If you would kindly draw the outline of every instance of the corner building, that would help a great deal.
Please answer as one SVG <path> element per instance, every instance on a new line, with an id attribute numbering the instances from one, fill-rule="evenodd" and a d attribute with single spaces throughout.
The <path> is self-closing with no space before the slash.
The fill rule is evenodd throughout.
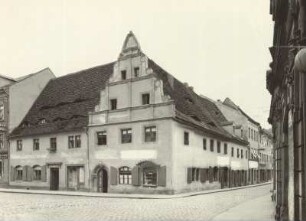
<path id="1" fill-rule="evenodd" d="M 116 62 L 86 70 L 59 78 L 50 82 L 22 123 L 12 134 L 11 155 L 23 158 L 12 162 L 12 175 L 10 184 L 16 186 L 25 186 L 55 189 L 64 189 L 119 193 L 160 193 L 171 194 L 182 192 L 247 185 L 248 158 L 240 156 L 246 155 L 248 149 L 247 142 L 227 132 L 219 123 L 226 120 L 215 104 L 209 100 L 199 96 L 190 88 L 165 71 L 143 53 L 138 42 L 133 33 L 129 33 L 124 42 L 122 50 Z M 39 149 L 35 150 L 35 142 L 39 142 Z M 24 147 L 18 151 L 21 142 Z"/>

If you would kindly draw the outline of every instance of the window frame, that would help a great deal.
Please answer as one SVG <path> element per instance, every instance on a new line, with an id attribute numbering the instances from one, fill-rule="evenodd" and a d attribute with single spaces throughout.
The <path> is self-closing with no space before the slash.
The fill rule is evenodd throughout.
<path id="1" fill-rule="evenodd" d="M 142 93 L 141 97 L 142 105 L 149 105 L 150 103 L 150 98 L 151 100 L 150 93 Z"/>
<path id="2" fill-rule="evenodd" d="M 34 138 L 33 141 L 33 151 L 39 151 L 40 149 L 40 145 L 39 138 Z"/>
<path id="3" fill-rule="evenodd" d="M 157 127 L 152 125 L 153 126 L 145 126 L 144 129 L 144 141 L 147 143 L 152 142 L 156 142 L 157 140 Z M 148 129 L 151 131 L 147 132 L 147 130 Z M 155 129 L 155 131 L 152 130 Z"/>
<path id="4" fill-rule="evenodd" d="M 107 145 L 107 131 L 105 130 L 101 131 L 97 131 L 96 133 L 97 141 L 97 145 L 99 146 L 103 146 Z M 105 135 L 105 143 L 103 142 L 99 143 L 100 139 L 102 140 L 100 141 L 104 141 L 103 138 Z M 99 134 L 101 134 L 101 137 L 99 137 Z"/>
<path id="5" fill-rule="evenodd" d="M 185 146 L 188 146 L 190 143 L 189 136 L 189 132 L 185 131 L 184 130 L 184 134 L 183 137 L 184 135 L 184 140 L 183 141 Z"/>
<path id="6" fill-rule="evenodd" d="M 18 139 L 16 142 L 16 150 L 18 151 L 22 151 L 23 148 L 22 139 Z"/>
<path id="7" fill-rule="evenodd" d="M 118 102 L 117 98 L 113 98 L 111 99 L 110 100 L 110 110 L 117 110 L 118 108 Z"/>
<path id="8" fill-rule="evenodd" d="M 132 143 L 132 128 L 125 128 L 120 130 L 121 138 L 121 144 L 125 144 Z M 127 140 L 127 138 L 124 138 L 124 131 L 128 132 L 126 134 L 131 134 L 129 135 L 130 139 Z M 129 132 L 130 130 L 130 133 Z"/>
<path id="9" fill-rule="evenodd" d="M 51 137 L 50 140 L 50 149 L 53 150 L 57 150 L 57 138 L 55 137 Z"/>

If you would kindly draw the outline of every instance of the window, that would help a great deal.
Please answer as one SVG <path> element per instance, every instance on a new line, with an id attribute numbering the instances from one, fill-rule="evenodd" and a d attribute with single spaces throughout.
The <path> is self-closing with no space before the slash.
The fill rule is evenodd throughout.
<path id="1" fill-rule="evenodd" d="M 0 120 L 2 120 L 3 122 L 4 118 L 4 104 L 2 103 L 0 103 Z"/>
<path id="2" fill-rule="evenodd" d="M 251 138 L 251 129 L 249 127 L 248 131 L 249 129 L 249 138 Z"/>
<path id="3" fill-rule="evenodd" d="M 40 119 L 39 122 L 40 125 L 42 125 L 46 123 L 46 119 Z"/>
<path id="4" fill-rule="evenodd" d="M 134 70 L 134 76 L 137 77 L 139 76 L 139 67 L 135 67 Z"/>
<path id="5" fill-rule="evenodd" d="M 231 150 L 231 156 L 234 157 L 234 147 L 232 147 Z"/>
<path id="6" fill-rule="evenodd" d="M 80 135 L 76 135 L 75 138 L 75 144 L 76 148 L 80 148 L 81 146 L 81 136 Z"/>
<path id="7" fill-rule="evenodd" d="M 227 148 L 227 143 L 224 143 L 224 153 L 226 156 L 228 151 Z"/>
<path id="8" fill-rule="evenodd" d="M 192 168 L 192 181 L 199 181 L 199 168 Z"/>
<path id="9" fill-rule="evenodd" d="M 131 143 L 132 141 L 132 129 L 130 128 L 128 129 L 122 129 L 121 132 L 121 142 L 124 143 Z"/>
<path id="10" fill-rule="evenodd" d="M 149 127 L 145 127 L 145 142 L 155 142 L 156 140 L 156 128 L 155 126 L 151 126 Z"/>
<path id="11" fill-rule="evenodd" d="M 17 140 L 17 151 L 21 151 L 22 149 L 22 140 Z"/>
<path id="12" fill-rule="evenodd" d="M 74 148 L 80 148 L 81 146 L 81 136 L 79 135 L 75 135 L 77 136 L 68 136 L 68 147 L 69 149 Z"/>
<path id="13" fill-rule="evenodd" d="M 36 180 L 41 180 L 41 167 L 39 166 L 34 166 L 33 169 L 33 179 Z"/>
<path id="14" fill-rule="evenodd" d="M 3 163 L 0 159 L 0 179 L 3 175 Z"/>
<path id="15" fill-rule="evenodd" d="M 207 148 L 207 141 L 204 137 L 203 142 L 203 149 L 206 150 Z"/>
<path id="16" fill-rule="evenodd" d="M 239 154 L 240 152 L 239 148 L 237 148 L 237 158 L 239 158 Z"/>
<path id="17" fill-rule="evenodd" d="M 243 150 L 241 148 L 241 157 L 243 160 Z"/>
<path id="18" fill-rule="evenodd" d="M 148 93 L 144 94 L 142 94 L 142 105 L 145 105 L 150 104 L 150 94 Z"/>
<path id="19" fill-rule="evenodd" d="M 74 148 L 74 136 L 69 136 L 68 139 L 68 147 L 69 149 Z"/>
<path id="20" fill-rule="evenodd" d="M 117 99 L 112 99 L 110 100 L 111 110 L 116 110 L 117 108 Z"/>
<path id="21" fill-rule="evenodd" d="M 131 171 L 129 167 L 124 166 L 124 167 L 119 168 L 119 184 L 132 184 L 132 176 Z"/>
<path id="22" fill-rule="evenodd" d="M 214 140 L 212 138 L 210 141 L 210 151 L 213 152 L 214 150 Z"/>
<path id="23" fill-rule="evenodd" d="M 97 132 L 97 144 L 100 145 L 107 145 L 107 135 L 106 131 L 100 131 L 102 132 Z"/>
<path id="24" fill-rule="evenodd" d="M 184 132 L 184 145 L 189 145 L 189 133 L 188 132 Z"/>
<path id="25" fill-rule="evenodd" d="M 246 150 L 245 156 L 246 154 L 246 159 L 248 159 L 248 151 Z"/>
<path id="26" fill-rule="evenodd" d="M 33 139 L 33 150 L 35 151 L 39 150 L 40 146 L 39 148 L 39 139 Z"/>
<path id="27" fill-rule="evenodd" d="M 217 141 L 217 153 L 220 153 L 221 151 L 221 142 L 219 141 Z"/>
<path id="28" fill-rule="evenodd" d="M 243 129 L 241 129 L 241 137 L 243 137 Z"/>
<path id="29" fill-rule="evenodd" d="M 20 166 L 16 166 L 16 180 L 22 180 L 23 176 L 23 168 Z"/>
<path id="30" fill-rule="evenodd" d="M 121 78 L 122 80 L 126 80 L 126 70 L 122 70 L 121 73 Z"/>
<path id="31" fill-rule="evenodd" d="M 0 134 L 0 149 L 3 149 L 4 147 L 4 134 Z"/>
<path id="32" fill-rule="evenodd" d="M 156 169 L 152 168 L 144 168 L 143 171 L 143 185 L 145 186 L 149 186 L 153 187 L 157 186 L 157 173 Z"/>
<path id="33" fill-rule="evenodd" d="M 50 149 L 55 151 L 57 148 L 57 143 L 56 138 L 50 138 Z"/>

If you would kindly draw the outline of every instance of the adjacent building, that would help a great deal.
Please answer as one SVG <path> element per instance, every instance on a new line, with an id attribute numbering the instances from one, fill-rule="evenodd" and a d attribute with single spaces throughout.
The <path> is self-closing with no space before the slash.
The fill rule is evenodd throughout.
<path id="1" fill-rule="evenodd" d="M 0 76 L 0 144 L 0 185 L 8 185 L 9 181 L 9 134 L 14 128 L 18 126 L 32 106 L 34 102 L 46 85 L 50 79 L 55 77 L 49 68 L 46 68 L 36 73 L 30 74 L 16 79 Z"/>
<path id="2" fill-rule="evenodd" d="M 306 170 L 305 123 L 306 118 L 305 85 L 305 66 L 306 24 L 305 20 L 306 6 L 306 0 L 286 0 L 282 1 L 274 0 L 270 0 L 270 13 L 274 22 L 274 27 L 273 46 L 269 48 L 272 57 L 271 70 L 267 70 L 267 88 L 272 96 L 270 110 L 269 123 L 272 124 L 272 129 L 274 140 L 275 174 L 274 190 L 276 191 L 276 220 L 291 220 L 297 221 L 306 220 Z"/>

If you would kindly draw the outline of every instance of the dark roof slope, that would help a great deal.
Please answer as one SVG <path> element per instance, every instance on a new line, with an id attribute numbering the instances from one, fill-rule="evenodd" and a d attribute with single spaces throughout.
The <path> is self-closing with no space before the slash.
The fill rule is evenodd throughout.
<path id="1" fill-rule="evenodd" d="M 83 129 L 88 123 L 88 112 L 93 111 L 95 106 L 99 100 L 100 91 L 104 88 L 106 83 L 113 71 L 113 62 L 105 65 L 95 67 L 75 73 L 66 75 L 62 77 L 57 78 L 50 81 L 37 99 L 24 119 L 21 125 L 12 132 L 11 136 L 23 136 L 47 133 L 60 132 Z M 40 124 L 41 119 L 46 119 L 46 123 Z"/>

